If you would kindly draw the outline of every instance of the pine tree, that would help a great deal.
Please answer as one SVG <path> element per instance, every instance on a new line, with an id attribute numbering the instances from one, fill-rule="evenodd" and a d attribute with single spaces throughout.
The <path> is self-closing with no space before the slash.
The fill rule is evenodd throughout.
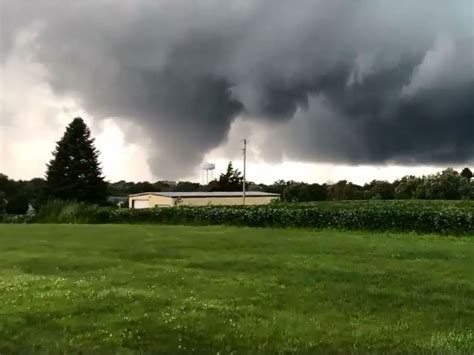
<path id="1" fill-rule="evenodd" d="M 100 203 L 105 201 L 107 193 L 107 186 L 104 180 L 98 160 L 99 153 L 94 145 L 94 140 L 91 136 L 90 130 L 81 118 L 78 117 L 73 120 L 66 129 L 64 136 L 57 143 L 55 151 L 53 153 L 54 158 L 48 163 L 46 176 L 47 182 L 46 187 L 49 196 L 65 200 L 71 200 L 82 202 Z"/>

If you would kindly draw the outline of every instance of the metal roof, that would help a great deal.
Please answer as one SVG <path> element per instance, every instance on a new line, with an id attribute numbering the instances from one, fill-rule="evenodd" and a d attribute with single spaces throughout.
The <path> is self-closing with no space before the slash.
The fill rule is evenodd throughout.
<path id="1" fill-rule="evenodd" d="M 222 192 L 148 192 L 133 194 L 129 195 L 129 197 L 151 195 L 155 195 L 160 196 L 177 198 L 196 197 L 243 197 L 243 193 L 240 191 L 224 191 Z M 246 191 L 246 197 L 261 197 L 268 196 L 279 197 L 280 195 L 275 193 L 271 193 L 256 191 Z"/>

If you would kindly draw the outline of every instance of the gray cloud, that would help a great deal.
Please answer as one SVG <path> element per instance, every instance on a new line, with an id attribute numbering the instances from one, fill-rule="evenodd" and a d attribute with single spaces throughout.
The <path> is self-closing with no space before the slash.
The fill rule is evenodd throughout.
<path id="1" fill-rule="evenodd" d="M 37 35 L 31 55 L 47 67 L 49 83 L 57 93 L 75 96 L 86 109 L 97 117 L 119 117 L 132 122 L 145 132 L 152 170 L 159 176 L 177 177 L 185 174 L 200 161 L 205 153 L 225 141 L 232 122 L 237 116 L 286 125 L 279 138 L 260 148 L 267 151 L 278 150 L 295 160 L 378 163 L 393 162 L 425 163 L 458 163 L 470 160 L 474 157 L 473 120 L 474 49 L 472 40 L 473 6 L 470 0 L 447 3 L 441 0 L 385 2 L 337 0 L 331 2 L 302 0 L 297 2 L 274 0 L 224 2 L 218 1 L 125 1 L 121 2 L 84 0 L 73 4 L 52 0 L 30 2 L 3 0 L 2 5 L 2 59 L 6 58 L 19 31 L 29 30 Z"/>

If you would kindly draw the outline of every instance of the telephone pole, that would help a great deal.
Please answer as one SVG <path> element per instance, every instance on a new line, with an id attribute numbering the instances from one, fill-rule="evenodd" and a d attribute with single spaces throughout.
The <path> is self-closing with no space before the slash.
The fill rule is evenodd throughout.
<path id="1" fill-rule="evenodd" d="M 246 157 L 247 143 L 247 139 L 244 138 L 242 141 L 243 141 L 243 150 L 242 148 L 243 154 L 243 185 L 242 189 L 243 193 L 243 205 L 245 205 L 246 193 Z"/>

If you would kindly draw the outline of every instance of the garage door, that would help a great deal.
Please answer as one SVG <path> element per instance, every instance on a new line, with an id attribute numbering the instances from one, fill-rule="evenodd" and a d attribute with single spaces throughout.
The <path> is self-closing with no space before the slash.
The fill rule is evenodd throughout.
<path id="1" fill-rule="evenodd" d="M 133 200 L 133 208 L 138 209 L 150 208 L 149 207 L 149 205 L 148 200 Z"/>

